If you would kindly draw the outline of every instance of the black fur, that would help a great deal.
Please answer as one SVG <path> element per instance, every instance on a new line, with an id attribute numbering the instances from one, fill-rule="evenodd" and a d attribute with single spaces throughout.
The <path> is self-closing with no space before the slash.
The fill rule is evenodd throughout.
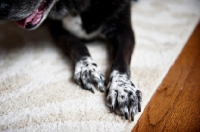
<path id="1" fill-rule="evenodd" d="M 130 62 L 135 42 L 134 35 L 131 25 L 131 13 L 130 9 L 131 7 L 130 0 L 59 0 L 52 8 L 48 15 L 50 19 L 50 28 L 51 32 L 59 46 L 67 54 L 69 54 L 74 61 L 76 63 L 82 60 L 87 57 L 91 57 L 89 52 L 83 41 L 77 37 L 73 35 L 68 31 L 63 28 L 60 20 L 69 15 L 74 15 L 72 16 L 80 15 L 82 22 L 82 27 L 88 34 L 100 28 L 101 26 L 101 34 L 103 34 L 112 45 L 113 49 L 113 62 L 111 68 L 111 73 L 114 71 L 118 71 L 119 74 L 122 74 L 127 76 L 126 82 L 131 82 L 132 89 L 126 89 L 128 84 L 123 82 L 118 86 L 123 88 L 130 97 L 129 100 L 122 102 L 118 102 L 117 97 L 112 97 L 112 90 L 109 85 L 107 89 L 107 94 L 111 93 L 108 97 L 108 104 L 111 108 L 121 112 L 120 114 L 124 115 L 128 120 L 128 115 L 127 111 L 123 111 L 122 109 L 130 108 L 129 114 L 131 115 L 131 119 L 133 119 L 133 115 L 138 111 L 141 111 L 140 105 L 141 99 L 141 94 L 140 90 L 134 91 L 135 85 L 130 81 Z M 35 10 L 36 10 L 43 0 L 0 0 L 0 17 L 11 20 L 19 20 L 24 18 L 28 16 Z M 114 90 L 115 94 L 125 100 L 126 96 L 120 94 L 118 90 Z M 80 77 L 77 81 L 81 81 L 78 83 L 84 87 L 83 81 Z M 91 69 L 87 75 L 88 80 L 88 84 L 90 81 L 88 76 L 92 76 Z M 131 100 L 135 101 L 138 106 L 132 105 L 136 103 L 131 103 Z M 116 83 L 112 81 L 114 77 L 112 76 L 110 83 Z M 90 88 L 83 87 L 86 89 L 92 90 L 90 86 Z M 136 95 L 130 94 L 132 95 L 128 94 L 134 92 Z M 93 67 L 97 64 L 92 63 Z M 103 91 L 102 86 L 99 90 Z M 47 0 L 51 2 L 56 0 Z M 98 81 L 104 81 L 102 78 Z M 113 105 L 112 103 L 114 99 L 115 103 Z"/>

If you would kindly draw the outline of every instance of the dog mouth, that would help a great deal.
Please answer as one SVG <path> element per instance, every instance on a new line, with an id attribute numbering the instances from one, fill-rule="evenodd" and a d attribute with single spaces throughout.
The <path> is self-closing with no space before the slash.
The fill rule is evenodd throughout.
<path id="1" fill-rule="evenodd" d="M 21 27 L 25 29 L 31 29 L 37 26 L 41 21 L 43 17 L 43 14 L 47 11 L 51 4 L 52 4 L 53 0 L 43 0 L 40 5 L 37 9 L 32 12 L 34 13 L 32 13 L 27 17 L 21 20 L 16 21 L 16 23 L 17 23 L 19 27 Z"/>

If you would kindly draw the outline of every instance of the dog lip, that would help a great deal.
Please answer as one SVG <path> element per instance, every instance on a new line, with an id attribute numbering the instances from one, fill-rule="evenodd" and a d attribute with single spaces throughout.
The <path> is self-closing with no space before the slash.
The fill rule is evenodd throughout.
<path id="1" fill-rule="evenodd" d="M 38 8 L 32 12 L 29 16 L 23 19 L 16 21 L 16 23 L 17 23 L 19 27 L 21 27 L 25 29 L 31 29 L 35 27 L 39 24 L 43 17 L 43 15 L 48 8 L 49 8 L 53 1 L 54 0 L 43 0 Z"/>

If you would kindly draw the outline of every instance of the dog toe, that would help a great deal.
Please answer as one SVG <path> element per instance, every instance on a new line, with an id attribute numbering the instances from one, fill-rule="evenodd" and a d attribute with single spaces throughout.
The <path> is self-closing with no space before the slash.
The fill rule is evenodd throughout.
<path id="1" fill-rule="evenodd" d="M 97 76 L 93 76 L 93 80 L 97 87 L 101 92 L 104 92 L 105 76 L 103 74 L 99 73 L 98 72 Z"/>

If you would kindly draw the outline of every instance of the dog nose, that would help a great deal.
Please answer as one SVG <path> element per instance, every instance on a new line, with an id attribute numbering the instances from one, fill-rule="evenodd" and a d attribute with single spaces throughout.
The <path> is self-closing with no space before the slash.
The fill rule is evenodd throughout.
<path id="1" fill-rule="evenodd" d="M 0 3 L 0 17 L 6 18 L 9 12 L 9 8 L 8 4 L 7 4 L 3 1 L 1 2 Z"/>

